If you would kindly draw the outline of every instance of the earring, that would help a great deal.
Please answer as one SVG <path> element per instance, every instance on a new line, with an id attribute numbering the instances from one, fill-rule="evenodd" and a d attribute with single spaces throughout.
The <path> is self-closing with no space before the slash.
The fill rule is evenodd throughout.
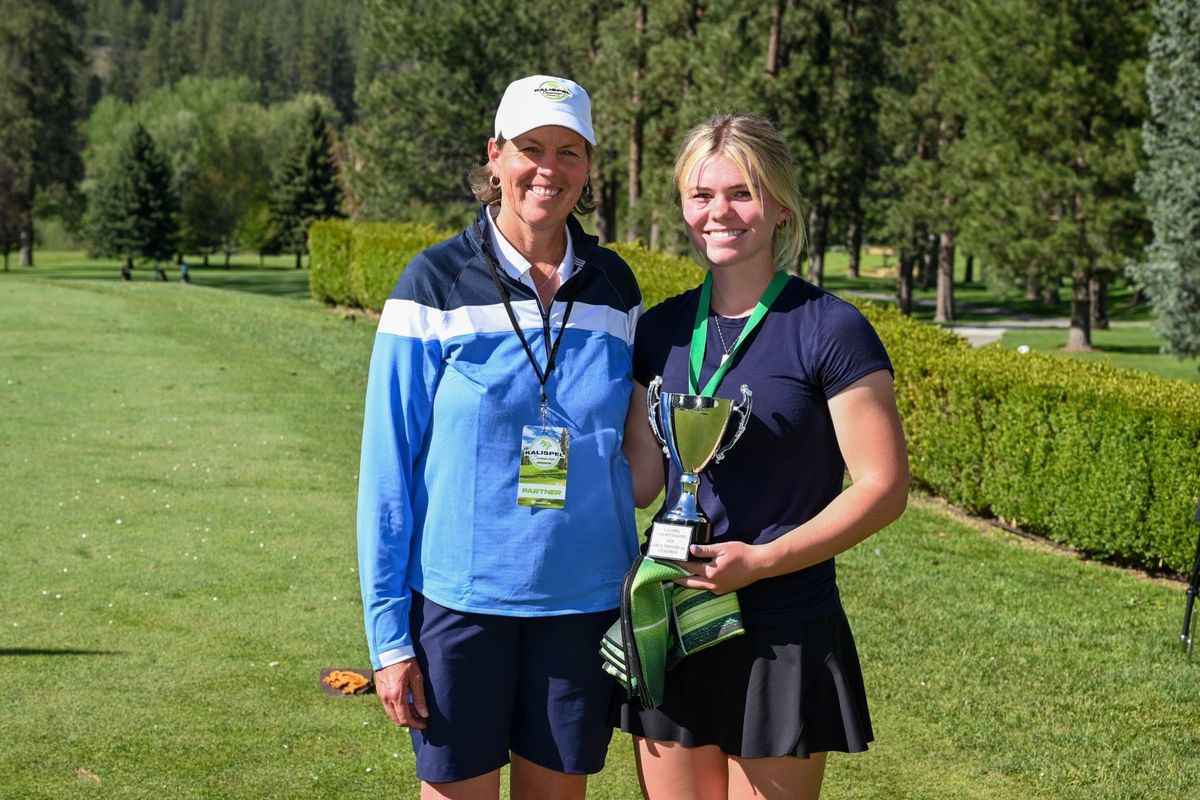
<path id="1" fill-rule="evenodd" d="M 501 188 L 501 182 L 499 178 L 494 174 L 492 174 L 488 181 L 489 186 L 494 189 L 498 189 Z"/>
<path id="2" fill-rule="evenodd" d="M 592 184 L 590 177 L 586 183 L 582 193 L 583 197 L 591 201 L 593 194 L 593 189 Z"/>

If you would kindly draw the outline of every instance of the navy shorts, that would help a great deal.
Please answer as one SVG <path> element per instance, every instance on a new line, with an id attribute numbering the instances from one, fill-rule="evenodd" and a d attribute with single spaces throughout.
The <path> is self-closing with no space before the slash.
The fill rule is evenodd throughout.
<path id="1" fill-rule="evenodd" d="M 509 617 L 450 610 L 414 592 L 410 622 L 416 656 L 424 678 L 429 717 L 425 730 L 411 730 L 419 779 L 432 783 L 464 780 L 492 772 L 508 763 L 510 751 L 540 766 L 565 773 L 589 774 L 601 771 L 613 729 L 607 717 L 616 684 L 602 669 L 598 643 L 617 615 L 617 610 L 557 616 Z"/>

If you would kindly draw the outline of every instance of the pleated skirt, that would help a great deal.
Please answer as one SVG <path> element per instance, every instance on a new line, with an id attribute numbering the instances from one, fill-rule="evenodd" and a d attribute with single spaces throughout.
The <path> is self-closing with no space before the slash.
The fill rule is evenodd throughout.
<path id="1" fill-rule="evenodd" d="M 815 752 L 864 752 L 873 737 L 864 683 L 852 633 L 841 606 L 825 617 L 799 625 L 747 626 L 746 633 L 688 657 L 667 674 L 663 704 L 655 709 L 643 709 L 637 701 L 618 698 L 613 721 L 623 731 L 653 740 L 677 742 L 687 747 L 717 745 L 725 754 L 748 758 L 788 756 L 806 757 Z"/>

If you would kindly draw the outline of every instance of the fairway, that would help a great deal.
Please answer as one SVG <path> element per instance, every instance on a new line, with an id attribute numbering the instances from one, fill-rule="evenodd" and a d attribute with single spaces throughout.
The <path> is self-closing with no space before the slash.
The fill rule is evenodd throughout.
<path id="1" fill-rule="evenodd" d="M 0 798 L 416 798 L 408 735 L 389 723 L 374 698 L 330 698 L 316 686 L 322 667 L 367 667 L 354 549 L 354 508 L 363 394 L 374 326 L 367 318 L 341 317 L 296 295 L 293 277 L 246 274 L 223 285 L 183 285 L 93 277 L 84 270 L 65 278 L 0 273 L 0 486 L 0 731 Z M 1200 776 L 1200 657 L 1189 663 L 1177 649 L 1183 587 L 1077 559 L 953 517 L 932 501 L 918 500 L 898 523 L 839 559 L 839 580 L 862 655 L 877 741 L 864 756 L 831 756 L 824 798 L 961 798 L 1179 798 L 1193 795 Z M 638 797 L 628 742 L 616 736 L 606 770 L 590 782 L 589 798 Z"/>

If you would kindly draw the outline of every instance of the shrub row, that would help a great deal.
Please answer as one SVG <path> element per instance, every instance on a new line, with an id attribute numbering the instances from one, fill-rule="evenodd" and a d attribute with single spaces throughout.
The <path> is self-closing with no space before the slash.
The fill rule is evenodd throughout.
<path id="1" fill-rule="evenodd" d="M 404 267 L 417 253 L 449 237 L 451 233 L 429 225 L 418 225 L 324 220 L 312 224 L 309 234 L 309 246 L 311 254 L 310 293 L 316 299 L 324 303 L 376 310 L 381 310 Z"/>
<path id="2" fill-rule="evenodd" d="M 955 335 L 932 326 L 916 323 L 890 308 L 862 306 L 887 346 L 897 371 L 897 395 L 908 443 L 914 483 L 973 513 L 998 517 L 1006 522 L 1095 556 L 1151 569 L 1190 570 L 1198 529 L 1191 523 L 1200 486 L 1200 386 L 1100 364 L 1035 353 L 1023 354 L 996 346 L 973 349 Z"/>
<path id="3" fill-rule="evenodd" d="M 379 311 L 409 260 L 419 252 L 451 236 L 452 232 L 425 225 L 355 222 L 340 220 L 325 220 L 314 223 L 309 232 L 309 246 L 311 254 L 310 293 L 315 299 L 328 304 L 349 306 Z M 622 243 L 609 246 L 627 261 L 637 274 L 647 308 L 700 282 L 703 276 L 701 269 L 691 260 L 648 249 L 637 243 Z"/>
<path id="4" fill-rule="evenodd" d="M 1197 528 L 1190 523 L 1200 487 L 1200 386 L 1090 363 L 1032 353 L 1024 355 L 995 346 L 973 349 L 952 333 L 908 319 L 891 308 L 859 302 L 886 345 L 896 368 L 898 401 L 906 432 L 914 484 L 974 513 L 991 516 L 1095 556 L 1144 567 L 1187 571 L 1192 564 Z M 428 226 L 325 222 L 312 227 L 312 296 L 325 302 L 380 309 L 405 263 L 416 253 L 451 234 Z M 648 308 L 699 283 L 703 273 L 692 261 L 629 244 L 611 246 L 634 268 Z"/>

